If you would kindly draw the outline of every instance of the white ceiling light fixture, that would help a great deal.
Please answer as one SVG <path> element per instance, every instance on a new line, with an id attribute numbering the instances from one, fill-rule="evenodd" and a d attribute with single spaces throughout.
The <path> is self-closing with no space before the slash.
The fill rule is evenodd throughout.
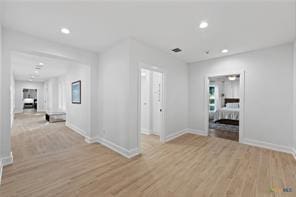
<path id="1" fill-rule="evenodd" d="M 236 80 L 236 76 L 230 76 L 227 78 L 231 81 L 232 81 Z"/>
<path id="2" fill-rule="evenodd" d="M 205 21 L 201 21 L 200 25 L 198 26 L 202 29 L 204 29 L 208 27 L 208 23 Z"/>
<path id="3" fill-rule="evenodd" d="M 35 74 L 39 74 L 39 71 L 37 70 L 34 71 Z"/>
<path id="4" fill-rule="evenodd" d="M 228 49 L 224 49 L 220 52 L 224 53 L 228 53 L 230 51 Z"/>
<path id="5" fill-rule="evenodd" d="M 70 34 L 70 30 L 67 28 L 61 28 L 61 33 L 66 34 Z"/>
<path id="6" fill-rule="evenodd" d="M 39 64 L 40 66 L 44 66 L 44 63 L 40 62 Z"/>

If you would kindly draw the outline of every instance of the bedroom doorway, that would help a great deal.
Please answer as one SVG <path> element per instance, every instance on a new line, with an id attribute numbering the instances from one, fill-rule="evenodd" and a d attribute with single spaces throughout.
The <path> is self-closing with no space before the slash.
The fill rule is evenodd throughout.
<path id="1" fill-rule="evenodd" d="M 37 112 L 37 96 L 38 94 L 37 89 L 33 89 L 23 88 L 22 93 L 23 91 L 23 96 L 21 106 L 22 104 L 23 112 Z"/>
<path id="2" fill-rule="evenodd" d="M 163 73 L 158 70 L 152 69 L 145 67 L 144 69 L 143 66 L 140 70 L 140 113 L 139 136 L 138 142 L 139 144 L 139 150 L 145 152 L 145 148 L 152 144 L 156 145 L 160 145 L 162 140 L 163 134 L 162 136 L 163 130 L 163 119 L 164 115 L 163 104 L 164 80 Z"/>
<path id="3" fill-rule="evenodd" d="M 206 131 L 209 136 L 222 138 L 235 141 L 240 141 L 242 133 L 243 127 L 242 119 L 242 115 L 244 96 L 244 74 L 240 73 L 231 73 L 233 74 L 217 75 L 211 75 L 206 77 Z"/>

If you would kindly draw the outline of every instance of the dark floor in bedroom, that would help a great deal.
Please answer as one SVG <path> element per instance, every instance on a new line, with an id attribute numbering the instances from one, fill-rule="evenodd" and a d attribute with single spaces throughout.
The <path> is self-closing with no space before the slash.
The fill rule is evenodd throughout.
<path id="1" fill-rule="evenodd" d="M 222 138 L 235 141 L 239 141 L 239 125 L 226 124 L 222 124 L 218 122 L 215 123 L 213 120 L 210 120 L 209 123 L 209 136 Z"/>
<path id="2" fill-rule="evenodd" d="M 235 141 L 239 141 L 239 133 L 237 132 L 228 131 L 224 130 L 210 129 L 209 130 L 209 136 L 222 138 Z"/>

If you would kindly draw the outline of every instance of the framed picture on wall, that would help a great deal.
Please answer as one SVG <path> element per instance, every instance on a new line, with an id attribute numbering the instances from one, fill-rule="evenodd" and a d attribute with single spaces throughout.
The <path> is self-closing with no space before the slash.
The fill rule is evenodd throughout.
<path id="1" fill-rule="evenodd" d="M 81 104 L 81 80 L 73 82 L 72 83 L 72 103 L 75 104 Z"/>

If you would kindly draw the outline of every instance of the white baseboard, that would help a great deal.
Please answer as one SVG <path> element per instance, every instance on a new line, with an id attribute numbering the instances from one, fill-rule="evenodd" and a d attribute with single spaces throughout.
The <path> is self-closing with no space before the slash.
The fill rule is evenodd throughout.
<path id="1" fill-rule="evenodd" d="M 91 139 L 92 138 L 88 137 L 85 133 L 87 133 L 81 129 L 73 124 L 69 122 L 66 122 L 65 125 L 67 127 L 74 131 L 85 138 L 85 141 L 88 143 L 87 141 Z"/>
<path id="2" fill-rule="evenodd" d="M 78 127 L 74 125 L 69 122 L 66 122 L 65 125 L 69 128 L 85 138 L 86 139 L 84 139 L 86 143 L 90 144 L 95 143 L 97 142 L 97 138 L 92 138 L 88 136 L 84 133 L 87 133 Z"/>
<path id="3" fill-rule="evenodd" d="M 2 177 L 3 171 L 3 167 L 9 165 L 13 163 L 13 155 L 11 151 L 10 156 L 0 158 L 0 186 L 1 184 Z"/>
<path id="4" fill-rule="evenodd" d="M 271 143 L 257 140 L 249 139 L 245 138 L 247 139 L 243 139 L 241 143 L 249 145 L 258 147 L 272 150 L 286 153 L 293 154 L 292 150 L 291 148 L 286 146 L 278 145 Z"/>
<path id="5" fill-rule="evenodd" d="M 97 142 L 101 144 L 125 157 L 129 159 L 137 155 L 139 155 L 139 151 L 138 148 L 133 149 L 129 150 L 114 143 L 106 139 L 102 138 L 98 138 L 97 141 Z"/>
<path id="6" fill-rule="evenodd" d="M 2 161 L 0 161 L 0 186 L 1 184 L 2 176 L 3 168 Z"/>
<path id="7" fill-rule="evenodd" d="M 97 143 L 97 138 L 95 138 L 85 137 L 85 142 L 89 144 Z"/>
<path id="8" fill-rule="evenodd" d="M 294 148 L 292 148 L 292 156 L 293 154 L 295 161 L 296 159 L 296 149 Z"/>
<path id="9" fill-rule="evenodd" d="M 0 158 L 0 160 L 2 164 L 2 166 L 6 166 L 12 164 L 13 162 L 13 156 L 12 151 L 9 156 Z"/>
<path id="10" fill-rule="evenodd" d="M 141 131 L 142 134 L 149 135 L 151 134 L 151 131 L 143 129 Z"/>
<path id="11" fill-rule="evenodd" d="M 198 135 L 205 136 L 207 136 L 206 132 L 198 130 L 186 128 L 187 129 L 184 129 L 180 131 L 176 132 L 165 137 L 165 142 L 166 142 L 170 141 L 187 133 Z"/>
<path id="12" fill-rule="evenodd" d="M 205 131 L 193 129 L 188 128 L 187 131 L 187 133 L 193 134 L 197 135 L 208 136 L 207 132 Z"/>
<path id="13" fill-rule="evenodd" d="M 167 142 L 172 140 L 186 133 L 187 133 L 187 129 L 185 129 L 180 131 L 167 135 L 169 136 L 166 136 L 164 141 Z"/>

